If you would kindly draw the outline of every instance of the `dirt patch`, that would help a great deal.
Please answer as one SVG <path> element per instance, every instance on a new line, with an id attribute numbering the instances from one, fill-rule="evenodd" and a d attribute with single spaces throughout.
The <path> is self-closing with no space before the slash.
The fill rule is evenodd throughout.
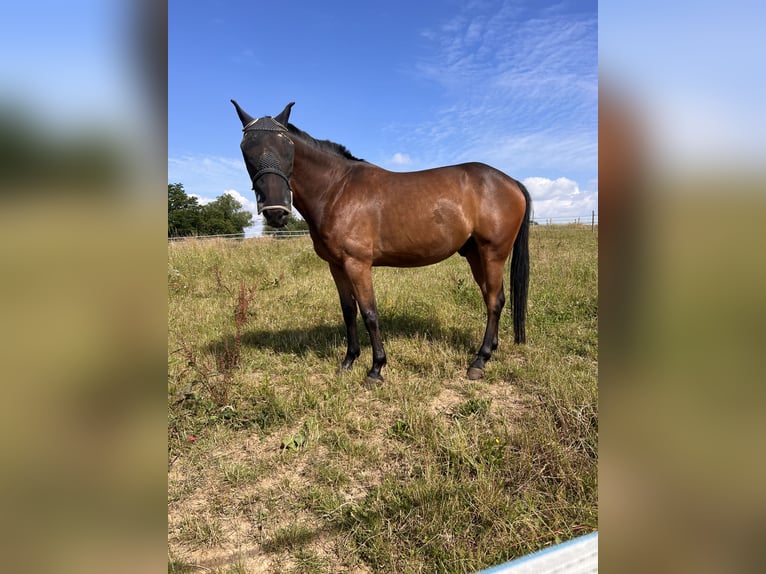
<path id="1" fill-rule="evenodd" d="M 444 387 L 436 397 L 431 402 L 429 406 L 432 413 L 438 415 L 451 414 L 456 406 L 465 400 L 465 398 L 461 393 L 450 387 Z"/>
<path id="2" fill-rule="evenodd" d="M 499 384 L 488 385 L 485 390 L 485 396 L 492 399 L 492 403 L 490 408 L 493 413 L 500 414 L 508 420 L 519 420 L 527 410 L 529 403 L 529 397 L 518 390 L 515 385 L 507 383 L 497 383 Z"/>
<path id="3" fill-rule="evenodd" d="M 321 565 L 321 572 L 369 572 L 349 555 L 341 535 L 312 512 L 306 511 L 306 498 L 315 486 L 320 467 L 329 462 L 344 469 L 346 482 L 335 489 L 341 500 L 347 501 L 365 497 L 368 486 L 380 480 L 376 473 L 355 464 L 343 465 L 343 461 L 333 460 L 326 446 L 313 441 L 304 449 L 283 449 L 284 438 L 301 432 L 301 425 L 293 425 L 265 437 L 241 434 L 230 438 L 225 445 L 211 448 L 201 461 L 199 456 L 178 459 L 169 471 L 169 491 L 179 493 L 168 505 L 168 538 L 170 557 L 182 572 L 184 567 L 206 571 L 236 567 L 250 573 L 271 573 L 295 571 L 311 571 L 311 564 Z"/>
<path id="4" fill-rule="evenodd" d="M 451 416 L 455 414 L 458 407 L 471 398 L 480 398 L 491 399 L 490 411 L 502 416 L 508 420 L 514 420 L 521 416 L 527 409 L 528 400 L 524 394 L 519 391 L 517 387 L 509 383 L 497 383 L 493 384 L 479 383 L 470 383 L 463 380 L 443 387 L 437 396 L 433 399 L 429 405 L 430 412 L 439 416 Z"/>

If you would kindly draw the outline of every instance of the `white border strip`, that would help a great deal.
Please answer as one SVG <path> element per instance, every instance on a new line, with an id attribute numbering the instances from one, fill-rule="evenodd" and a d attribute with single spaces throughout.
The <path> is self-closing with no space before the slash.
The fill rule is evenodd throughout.
<path id="1" fill-rule="evenodd" d="M 557 545 L 482 571 L 476 574 L 586 574 L 598 572 L 598 531 Z"/>

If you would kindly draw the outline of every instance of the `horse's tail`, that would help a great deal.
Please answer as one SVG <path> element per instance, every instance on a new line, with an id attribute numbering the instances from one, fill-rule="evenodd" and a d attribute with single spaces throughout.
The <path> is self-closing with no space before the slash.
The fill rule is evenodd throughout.
<path id="1" fill-rule="evenodd" d="M 525 321 L 526 317 L 529 280 L 529 248 L 528 244 L 531 212 L 531 200 L 528 190 L 521 182 L 516 181 L 525 198 L 526 204 L 524 218 L 514 243 L 510 268 L 510 277 L 511 299 L 515 344 L 526 343 Z"/>

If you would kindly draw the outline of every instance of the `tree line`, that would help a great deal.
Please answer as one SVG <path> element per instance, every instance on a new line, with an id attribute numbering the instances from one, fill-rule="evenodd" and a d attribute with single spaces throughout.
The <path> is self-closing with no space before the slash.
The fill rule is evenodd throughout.
<path id="1" fill-rule="evenodd" d="M 212 235 L 234 235 L 239 234 L 244 237 L 244 229 L 253 224 L 253 215 L 248 211 L 243 209 L 242 205 L 229 194 L 224 194 L 213 201 L 204 205 L 200 205 L 196 197 L 191 196 L 186 193 L 181 183 L 168 184 L 168 237 L 178 237 Z"/>

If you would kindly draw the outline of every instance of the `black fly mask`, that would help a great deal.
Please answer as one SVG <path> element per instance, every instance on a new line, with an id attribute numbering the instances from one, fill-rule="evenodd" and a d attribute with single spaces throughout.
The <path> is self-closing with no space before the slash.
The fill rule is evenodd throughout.
<path id="1" fill-rule="evenodd" d="M 294 144 L 288 135 L 288 130 L 280 121 L 269 116 L 255 119 L 248 115 L 233 101 L 243 125 L 243 136 L 241 147 L 246 166 L 252 182 L 252 187 L 256 198 L 258 214 L 263 213 L 270 226 L 281 227 L 285 225 L 292 208 L 292 193 L 290 185 L 294 158 Z"/>

